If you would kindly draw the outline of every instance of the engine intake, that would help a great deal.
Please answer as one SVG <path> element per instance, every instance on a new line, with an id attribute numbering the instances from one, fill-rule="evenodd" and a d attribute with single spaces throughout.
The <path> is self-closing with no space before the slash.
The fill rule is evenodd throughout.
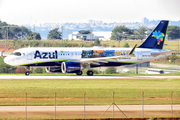
<path id="1" fill-rule="evenodd" d="M 81 64 L 77 62 L 71 62 L 67 61 L 69 62 L 62 62 L 61 67 L 62 74 L 63 73 L 79 73 L 82 69 Z"/>

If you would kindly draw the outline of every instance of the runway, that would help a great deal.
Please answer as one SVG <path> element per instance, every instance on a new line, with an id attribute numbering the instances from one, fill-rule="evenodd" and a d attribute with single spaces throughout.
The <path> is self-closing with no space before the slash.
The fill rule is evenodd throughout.
<path id="1" fill-rule="evenodd" d="M 84 76 L 68 75 L 31 75 L 27 76 L 23 75 L 0 75 L 0 79 L 130 79 L 134 78 L 143 79 L 159 79 L 174 78 L 180 78 L 180 76 L 178 75 L 100 75 L 88 76 Z"/>

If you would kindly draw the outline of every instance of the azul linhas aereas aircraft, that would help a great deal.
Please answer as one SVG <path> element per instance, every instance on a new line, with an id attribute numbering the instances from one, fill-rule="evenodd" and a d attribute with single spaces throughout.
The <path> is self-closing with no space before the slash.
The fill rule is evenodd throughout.
<path id="1" fill-rule="evenodd" d="M 78 75 L 82 75 L 82 70 L 84 69 L 88 69 L 87 74 L 87 75 L 92 76 L 94 72 L 90 69 L 96 67 L 112 67 L 128 65 L 137 64 L 153 60 L 158 58 L 163 57 L 166 55 L 170 55 L 174 51 L 164 50 L 162 49 L 164 44 L 165 39 L 168 25 L 169 21 L 165 20 L 162 20 L 148 37 L 141 45 L 136 48 L 136 44 L 133 48 L 114 48 L 94 47 L 88 48 L 84 47 L 80 48 L 64 47 L 65 48 L 59 47 L 45 47 L 47 48 L 36 47 L 22 48 L 14 51 L 11 55 L 7 56 L 4 60 L 7 64 L 15 66 L 25 66 L 27 67 L 27 71 L 24 75 L 29 75 L 29 68 L 32 67 L 45 67 L 46 71 L 48 72 L 71 73 L 75 73 Z"/>

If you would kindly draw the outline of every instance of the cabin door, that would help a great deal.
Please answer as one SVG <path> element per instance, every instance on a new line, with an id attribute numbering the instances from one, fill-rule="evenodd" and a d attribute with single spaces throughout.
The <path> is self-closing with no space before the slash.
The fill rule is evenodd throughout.
<path id="1" fill-rule="evenodd" d="M 27 60 L 32 60 L 32 52 L 33 51 L 29 50 L 27 52 Z"/>

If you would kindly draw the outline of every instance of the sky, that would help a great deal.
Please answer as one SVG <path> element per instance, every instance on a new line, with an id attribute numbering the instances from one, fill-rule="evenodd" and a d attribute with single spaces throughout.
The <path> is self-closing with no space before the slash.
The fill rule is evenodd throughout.
<path id="1" fill-rule="evenodd" d="M 89 20 L 95 20 L 102 21 L 107 23 L 114 22 L 141 22 L 144 17 L 148 18 L 150 20 L 160 20 L 164 19 L 167 20 L 180 21 L 180 0 L 0 0 L 0 20 L 8 23 L 9 24 L 23 25 L 28 24 L 51 23 L 64 23 L 68 22 L 77 23 L 88 23 Z"/>

